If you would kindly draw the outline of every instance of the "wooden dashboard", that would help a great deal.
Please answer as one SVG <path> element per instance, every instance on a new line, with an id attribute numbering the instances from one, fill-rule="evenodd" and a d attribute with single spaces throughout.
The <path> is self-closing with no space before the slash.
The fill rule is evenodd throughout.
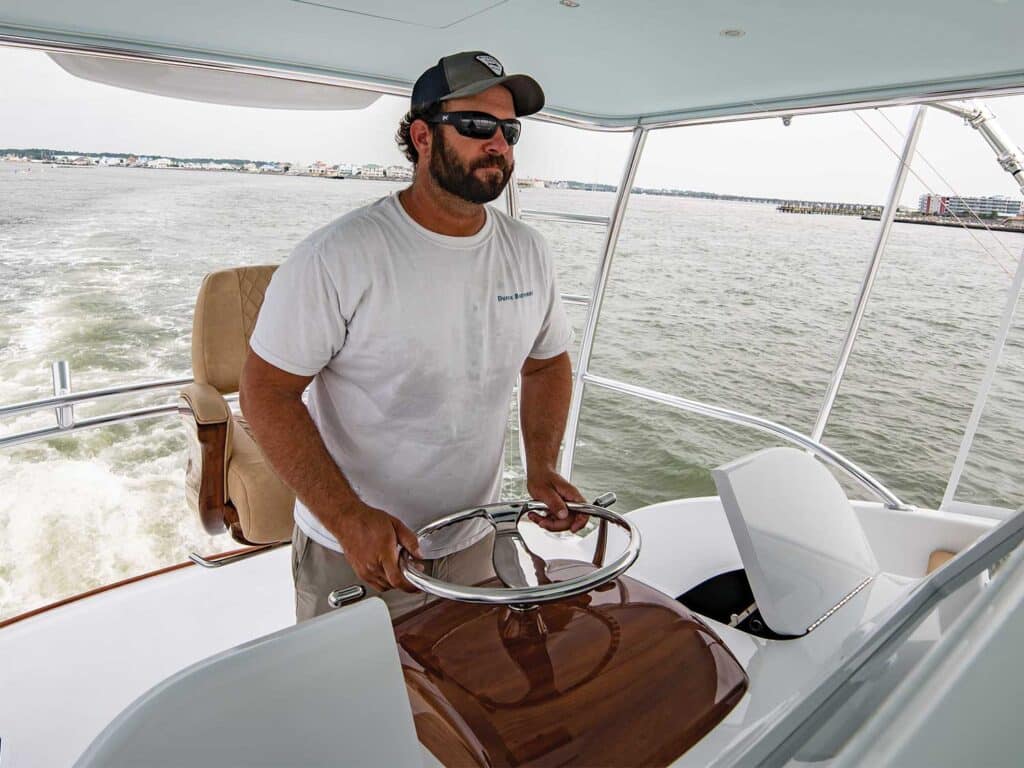
<path id="1" fill-rule="evenodd" d="M 521 612 L 507 608 L 438 601 L 402 618 L 394 628 L 419 740 L 446 766 L 620 766 L 658 766 L 670 764 L 719 723 L 743 696 L 748 684 L 746 673 L 715 633 L 678 602 L 626 576 L 587 594 Z"/>

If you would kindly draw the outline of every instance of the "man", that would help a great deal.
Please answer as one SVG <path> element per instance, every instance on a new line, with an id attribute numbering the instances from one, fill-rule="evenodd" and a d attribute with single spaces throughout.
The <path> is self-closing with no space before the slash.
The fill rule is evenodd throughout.
<path id="1" fill-rule="evenodd" d="M 498 500 L 508 401 L 519 373 L 529 493 L 549 506 L 549 518 L 533 517 L 550 530 L 580 529 L 586 517 L 568 514 L 564 500 L 583 501 L 578 491 L 554 470 L 572 388 L 567 348 L 570 331 L 555 283 L 549 248 L 537 232 L 483 204 L 497 198 L 510 180 L 520 117 L 541 110 L 545 99 L 538 83 L 526 75 L 506 75 L 499 61 L 481 51 L 445 56 L 418 79 L 397 139 L 416 169 L 411 187 L 344 216 L 305 239 L 274 274 L 252 336 L 240 386 L 243 411 L 265 456 L 296 495 L 293 565 L 298 621 L 326 612 L 329 591 L 358 582 L 383 597 L 394 619 L 427 601 L 403 577 L 398 565 L 399 546 L 427 559 L 430 573 L 447 580 L 473 584 L 492 574 L 489 542 L 479 529 L 457 541 L 436 541 L 423 553 L 413 531 L 447 513 Z M 308 411 L 300 397 L 311 383 Z"/>

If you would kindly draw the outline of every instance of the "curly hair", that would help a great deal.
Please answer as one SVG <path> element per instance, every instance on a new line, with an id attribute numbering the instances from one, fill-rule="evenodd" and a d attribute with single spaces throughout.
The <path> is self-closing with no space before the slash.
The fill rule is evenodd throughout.
<path id="1" fill-rule="evenodd" d="M 410 131 L 412 123 L 420 119 L 431 117 L 439 111 L 439 105 L 433 105 L 427 108 L 412 109 L 401 119 L 395 139 L 399 148 L 411 164 L 416 165 L 420 155 L 411 140 Z M 436 135 L 437 125 L 428 124 L 433 135 Z"/>

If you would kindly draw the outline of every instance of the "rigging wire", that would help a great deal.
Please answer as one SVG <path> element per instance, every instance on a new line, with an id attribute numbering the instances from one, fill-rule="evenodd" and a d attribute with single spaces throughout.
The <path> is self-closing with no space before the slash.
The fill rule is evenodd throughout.
<path id="1" fill-rule="evenodd" d="M 951 212 L 953 217 L 982 250 L 1008 277 L 1012 279 L 1012 273 L 980 240 L 974 233 L 956 213 Z M 864 117 L 859 111 L 853 111 L 855 115 L 898 160 L 901 154 L 887 142 Z M 908 170 L 922 185 L 931 194 L 936 194 L 933 188 L 908 163 Z M 979 218 L 980 223 L 1005 250 L 1006 247 Z M 943 179 L 946 184 L 956 193 L 955 188 Z M 934 171 L 934 167 L 929 163 L 922 157 L 928 165 Z M 899 129 L 893 126 L 899 134 L 903 136 Z M 920 151 L 914 154 L 921 155 Z"/>
<path id="2" fill-rule="evenodd" d="M 978 223 L 991 235 L 993 239 L 1003 250 L 1013 263 L 1018 258 L 1014 253 L 1010 251 L 1003 241 L 990 228 L 970 206 L 964 203 L 965 207 Z M 964 200 L 963 196 L 956 188 L 925 156 L 922 152 L 918 151 L 917 154 L 929 169 L 952 191 L 954 195 Z M 903 135 L 901 131 L 883 111 L 879 108 L 878 112 L 892 127 L 902 138 Z"/>

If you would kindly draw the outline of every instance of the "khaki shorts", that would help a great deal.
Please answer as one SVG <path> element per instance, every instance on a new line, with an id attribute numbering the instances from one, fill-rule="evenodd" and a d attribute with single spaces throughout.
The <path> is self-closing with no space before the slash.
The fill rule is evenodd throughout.
<path id="1" fill-rule="evenodd" d="M 328 595 L 335 589 L 358 584 L 364 586 L 368 596 L 379 596 L 387 605 L 393 621 L 422 606 L 437 599 L 422 592 L 410 593 L 395 589 L 380 593 L 358 577 L 343 554 L 328 548 L 309 538 L 297 525 L 293 531 L 292 569 L 295 587 L 296 621 L 301 622 L 332 610 L 327 601 Z M 490 535 L 465 550 L 428 562 L 427 573 L 442 580 L 464 585 L 476 584 L 494 576 L 492 557 L 494 533 Z"/>

